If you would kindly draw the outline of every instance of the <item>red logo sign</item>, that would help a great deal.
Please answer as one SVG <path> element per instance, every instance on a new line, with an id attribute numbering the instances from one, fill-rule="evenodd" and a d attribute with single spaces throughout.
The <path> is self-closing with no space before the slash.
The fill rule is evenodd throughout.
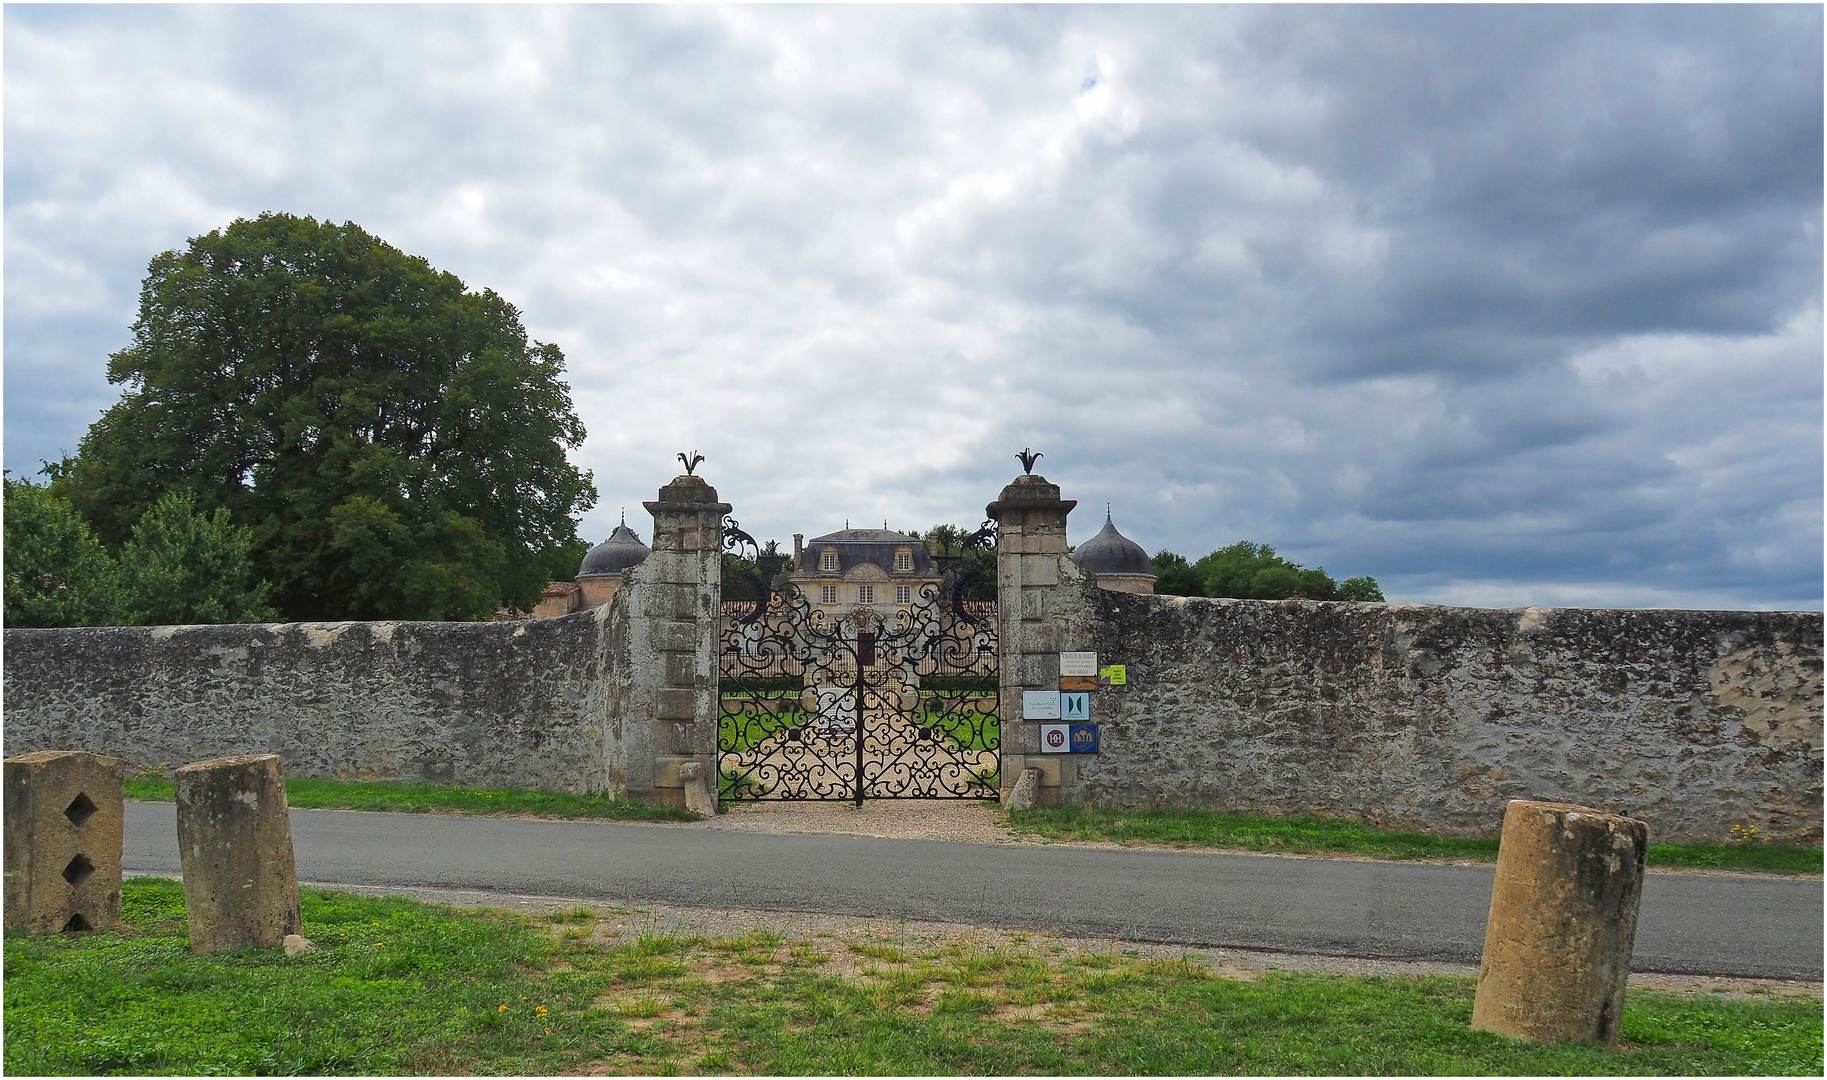
<path id="1" fill-rule="evenodd" d="M 1062 747 L 1065 743 L 1065 733 L 1057 729 L 1046 731 L 1046 738 L 1049 746 L 1055 748 Z"/>

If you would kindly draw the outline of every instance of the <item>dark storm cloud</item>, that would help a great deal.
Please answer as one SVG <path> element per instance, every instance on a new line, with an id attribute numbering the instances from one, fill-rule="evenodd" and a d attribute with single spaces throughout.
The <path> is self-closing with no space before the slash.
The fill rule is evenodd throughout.
<path id="1" fill-rule="evenodd" d="M 886 517 L 902 527 L 973 519 L 1010 474 L 1020 445 L 1046 450 L 1041 469 L 1083 501 L 1075 539 L 1107 499 L 1130 536 L 1194 555 L 1245 536 L 1340 574 L 1376 573 L 1394 598 L 1491 603 L 1821 606 L 1821 13 L 1819 7 L 1423 7 L 1388 8 L 8 8 L 7 13 L 6 464 L 21 472 L 73 445 L 114 392 L 103 381 L 106 352 L 124 343 L 146 260 L 187 237 L 268 208 L 351 220 L 522 307 L 533 335 L 564 347 L 603 501 L 584 529 L 596 535 L 666 478 L 672 450 L 696 446 L 747 526 L 778 537 Z"/>

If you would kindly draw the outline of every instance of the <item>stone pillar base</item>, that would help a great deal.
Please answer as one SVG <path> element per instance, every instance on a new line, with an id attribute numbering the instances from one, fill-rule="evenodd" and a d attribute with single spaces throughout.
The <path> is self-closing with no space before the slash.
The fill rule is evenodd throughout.
<path id="1" fill-rule="evenodd" d="M 7 933 L 39 934 L 109 929 L 118 924 L 120 907 L 124 769 L 122 760 L 84 752 L 48 750 L 7 758 L 4 762 L 4 922 Z"/>
<path id="2" fill-rule="evenodd" d="M 1516 800 L 1507 806 L 1471 1028 L 1545 1042 L 1567 1040 L 1615 1043 L 1623 1005 L 1646 857 L 1648 827 L 1644 822 L 1575 805 Z"/>
<path id="3" fill-rule="evenodd" d="M 175 771 L 178 836 L 192 952 L 200 954 L 255 947 L 281 947 L 287 935 L 302 934 L 300 906 L 281 761 L 275 754 L 226 757 L 187 765 Z"/>

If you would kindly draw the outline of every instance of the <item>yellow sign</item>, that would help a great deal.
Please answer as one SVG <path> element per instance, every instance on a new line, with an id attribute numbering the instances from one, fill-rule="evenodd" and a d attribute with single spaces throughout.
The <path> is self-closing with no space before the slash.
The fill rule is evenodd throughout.
<path id="1" fill-rule="evenodd" d="M 1121 686 L 1126 685 L 1126 665 L 1108 665 L 1099 670 L 1100 683 L 1110 686 Z"/>

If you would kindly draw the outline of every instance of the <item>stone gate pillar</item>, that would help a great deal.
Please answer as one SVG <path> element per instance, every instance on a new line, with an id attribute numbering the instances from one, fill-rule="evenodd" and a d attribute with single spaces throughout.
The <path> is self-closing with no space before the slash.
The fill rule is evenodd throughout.
<path id="1" fill-rule="evenodd" d="M 1022 720 L 1024 691 L 1059 691 L 1059 652 L 1093 649 L 1091 624 L 1077 612 L 1085 576 L 1068 557 L 1066 521 L 1076 502 L 1061 499 L 1061 489 L 1041 476 L 1026 475 L 1015 478 L 985 510 L 998 524 L 998 598 L 1000 694 L 1002 733 L 1001 785 L 1005 802 L 1026 767 L 1043 770 L 1036 802 L 1049 805 L 1075 799 L 1076 765 L 1069 754 L 1039 753 L 1039 721 Z"/>
<path id="2" fill-rule="evenodd" d="M 660 489 L 656 500 L 643 503 L 654 519 L 651 555 L 625 573 L 625 582 L 611 601 L 612 645 L 619 668 L 611 722 L 620 745 L 611 749 L 612 773 L 619 765 L 625 793 L 651 802 L 714 812 L 716 763 L 721 589 L 722 520 L 731 508 L 703 478 L 682 474 Z"/>

